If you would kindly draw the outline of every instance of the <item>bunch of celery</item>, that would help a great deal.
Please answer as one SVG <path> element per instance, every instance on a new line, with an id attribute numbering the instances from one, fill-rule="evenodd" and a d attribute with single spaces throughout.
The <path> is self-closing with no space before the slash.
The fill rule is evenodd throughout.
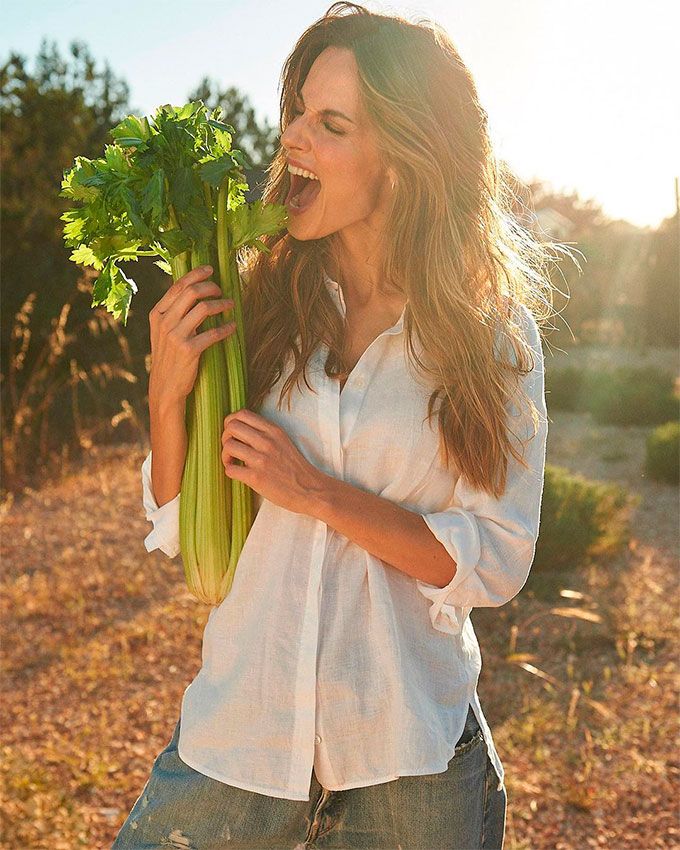
<path id="1" fill-rule="evenodd" d="M 131 297 L 138 287 L 120 268 L 120 262 L 135 261 L 142 256 L 159 256 L 156 264 L 176 280 L 194 267 L 208 264 L 218 271 L 223 297 L 233 299 L 237 331 L 220 343 L 209 346 L 201 355 L 195 386 L 187 401 L 186 418 L 188 446 L 180 493 L 180 546 L 188 588 L 197 599 L 211 605 L 219 604 L 230 591 L 237 562 L 253 520 L 253 492 L 246 485 L 225 475 L 221 461 L 223 417 L 246 406 L 247 376 L 240 280 L 236 252 L 247 244 L 268 251 L 259 237 L 280 231 L 287 222 L 287 210 L 282 204 L 245 203 L 244 153 L 231 147 L 234 128 L 220 121 L 222 109 L 209 112 L 201 100 L 178 107 L 163 105 L 151 119 L 129 116 L 110 131 L 115 144 L 106 145 L 102 159 L 74 158 L 75 165 L 64 173 L 60 195 L 80 203 L 63 214 L 65 244 L 74 249 L 69 259 L 101 271 L 93 288 L 92 307 L 102 305 L 126 326 Z M 221 318 L 211 315 L 200 326 L 201 331 L 217 326 Z"/>

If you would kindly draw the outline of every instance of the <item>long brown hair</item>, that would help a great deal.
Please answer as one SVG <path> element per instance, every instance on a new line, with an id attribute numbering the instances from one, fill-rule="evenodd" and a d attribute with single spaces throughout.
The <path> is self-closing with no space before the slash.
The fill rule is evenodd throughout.
<path id="1" fill-rule="evenodd" d="M 526 404 L 535 430 L 539 414 L 517 379 L 535 366 L 515 308 L 523 303 L 538 322 L 551 315 L 552 287 L 545 270 L 557 244 L 537 241 L 511 214 L 513 196 L 508 173 L 492 152 L 486 114 L 479 101 L 475 84 L 446 31 L 430 20 L 413 23 L 401 17 L 374 13 L 355 3 L 337 2 L 302 34 L 285 63 L 281 77 L 281 132 L 285 130 L 293 114 L 294 98 L 318 55 L 329 46 L 351 48 L 357 63 L 362 101 L 374 126 L 382 159 L 397 175 L 386 231 L 389 235 L 382 276 L 384 290 L 401 291 L 407 300 L 404 321 L 409 356 L 433 386 L 426 415 L 431 418 L 438 400 L 440 443 L 445 464 L 452 458 L 471 485 L 500 497 L 506 486 L 508 452 L 526 466 L 508 436 L 507 405 L 517 391 Z M 344 321 L 327 290 L 323 275 L 333 251 L 332 235 L 316 240 L 297 240 L 285 231 L 263 239 L 271 253 L 250 249 L 242 254 L 249 393 L 247 405 L 256 409 L 280 376 L 289 353 L 294 357 L 293 368 L 281 390 L 279 404 L 302 376 L 310 389 L 304 368 L 320 341 L 329 347 L 325 373 L 334 379 L 348 376 L 343 363 Z M 291 185 L 285 152 L 280 146 L 269 168 L 262 201 L 282 204 Z M 498 333 L 511 344 L 509 360 L 495 349 Z M 416 333 L 425 353 L 420 358 L 412 340 Z"/>

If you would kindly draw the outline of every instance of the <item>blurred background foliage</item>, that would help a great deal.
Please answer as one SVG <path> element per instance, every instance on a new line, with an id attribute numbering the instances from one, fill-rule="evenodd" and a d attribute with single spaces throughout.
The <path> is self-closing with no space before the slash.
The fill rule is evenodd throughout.
<path id="1" fill-rule="evenodd" d="M 129 85 L 95 60 L 83 42 L 72 41 L 67 57 L 45 39 L 33 63 L 13 52 L 0 68 L 0 165 L 2 170 L 0 279 L 2 288 L 0 386 L 2 409 L 2 491 L 19 491 L 63 470 L 94 443 L 148 441 L 149 313 L 170 281 L 151 261 L 140 261 L 132 274 L 139 287 L 124 331 L 103 309 L 90 307 L 94 273 L 87 268 L 79 276 L 63 243 L 60 216 L 69 203 L 58 195 L 62 176 L 76 155 L 97 157 L 111 140 L 107 131 L 127 114 L 139 112 L 129 104 Z M 642 352 L 678 346 L 679 246 L 677 213 L 655 229 L 637 227 L 625 221 L 608 219 L 595 202 L 553 192 L 541 183 L 524 184 L 516 180 L 516 214 L 522 223 L 576 247 L 584 256 L 581 272 L 574 263 L 562 264 L 555 276 L 556 326 L 545 333 L 550 347 L 567 352 L 599 344 Z M 225 90 L 205 76 L 186 97 L 224 108 L 224 119 L 237 129 L 236 146 L 244 151 L 254 166 L 246 174 L 251 189 L 247 200 L 256 199 L 279 141 L 279 129 L 257 119 L 246 95 L 233 87 Z M 582 377 L 573 380 L 572 392 L 581 392 Z"/>
<path id="2" fill-rule="evenodd" d="M 91 309 L 92 271 L 84 269 L 80 278 L 63 242 L 60 216 L 70 203 L 58 195 L 64 170 L 71 166 L 76 155 L 99 157 L 110 140 L 109 129 L 136 109 L 129 104 L 129 85 L 95 60 L 83 42 L 72 42 L 68 57 L 61 56 L 56 46 L 44 40 L 31 68 L 25 57 L 12 53 L 0 69 L 1 170 L 3 175 L 1 197 L 2 250 L 0 254 L 0 275 L 3 305 L 1 331 L 2 452 L 3 490 L 17 490 L 64 470 L 64 465 L 82 454 L 94 442 L 123 442 L 146 438 L 148 429 L 147 407 L 149 335 L 148 314 L 170 281 L 151 261 L 139 261 L 133 275 L 140 289 L 133 301 L 128 324 L 124 331 L 103 308 Z M 237 129 L 238 144 L 254 165 L 247 175 L 251 191 L 247 200 L 254 200 L 277 143 L 278 129 L 258 122 L 246 96 L 231 88 L 224 91 L 205 77 L 187 99 L 201 98 L 210 108 L 221 105 L 225 120 Z"/>

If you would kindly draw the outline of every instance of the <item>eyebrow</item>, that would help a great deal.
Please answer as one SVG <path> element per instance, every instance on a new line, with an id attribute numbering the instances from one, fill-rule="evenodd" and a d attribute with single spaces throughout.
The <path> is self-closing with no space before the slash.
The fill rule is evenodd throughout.
<path id="1" fill-rule="evenodd" d="M 338 117 L 343 119 L 355 125 L 356 126 L 355 122 L 345 114 L 337 110 L 329 109 L 324 109 L 320 111 L 322 115 L 328 115 Z M 296 98 L 300 100 L 304 107 L 304 99 L 300 91 L 296 93 Z"/>

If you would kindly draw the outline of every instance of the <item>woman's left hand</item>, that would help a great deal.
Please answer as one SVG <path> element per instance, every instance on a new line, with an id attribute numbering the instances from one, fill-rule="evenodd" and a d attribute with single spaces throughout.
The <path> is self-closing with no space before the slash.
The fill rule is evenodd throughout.
<path id="1" fill-rule="evenodd" d="M 305 458 L 282 428 L 250 410 L 243 408 L 227 416 L 224 421 L 221 458 L 227 476 L 243 482 L 266 499 L 281 507 L 297 513 L 309 514 L 312 501 L 322 492 L 324 474 Z M 244 466 L 231 462 L 233 458 L 242 459 Z"/>

